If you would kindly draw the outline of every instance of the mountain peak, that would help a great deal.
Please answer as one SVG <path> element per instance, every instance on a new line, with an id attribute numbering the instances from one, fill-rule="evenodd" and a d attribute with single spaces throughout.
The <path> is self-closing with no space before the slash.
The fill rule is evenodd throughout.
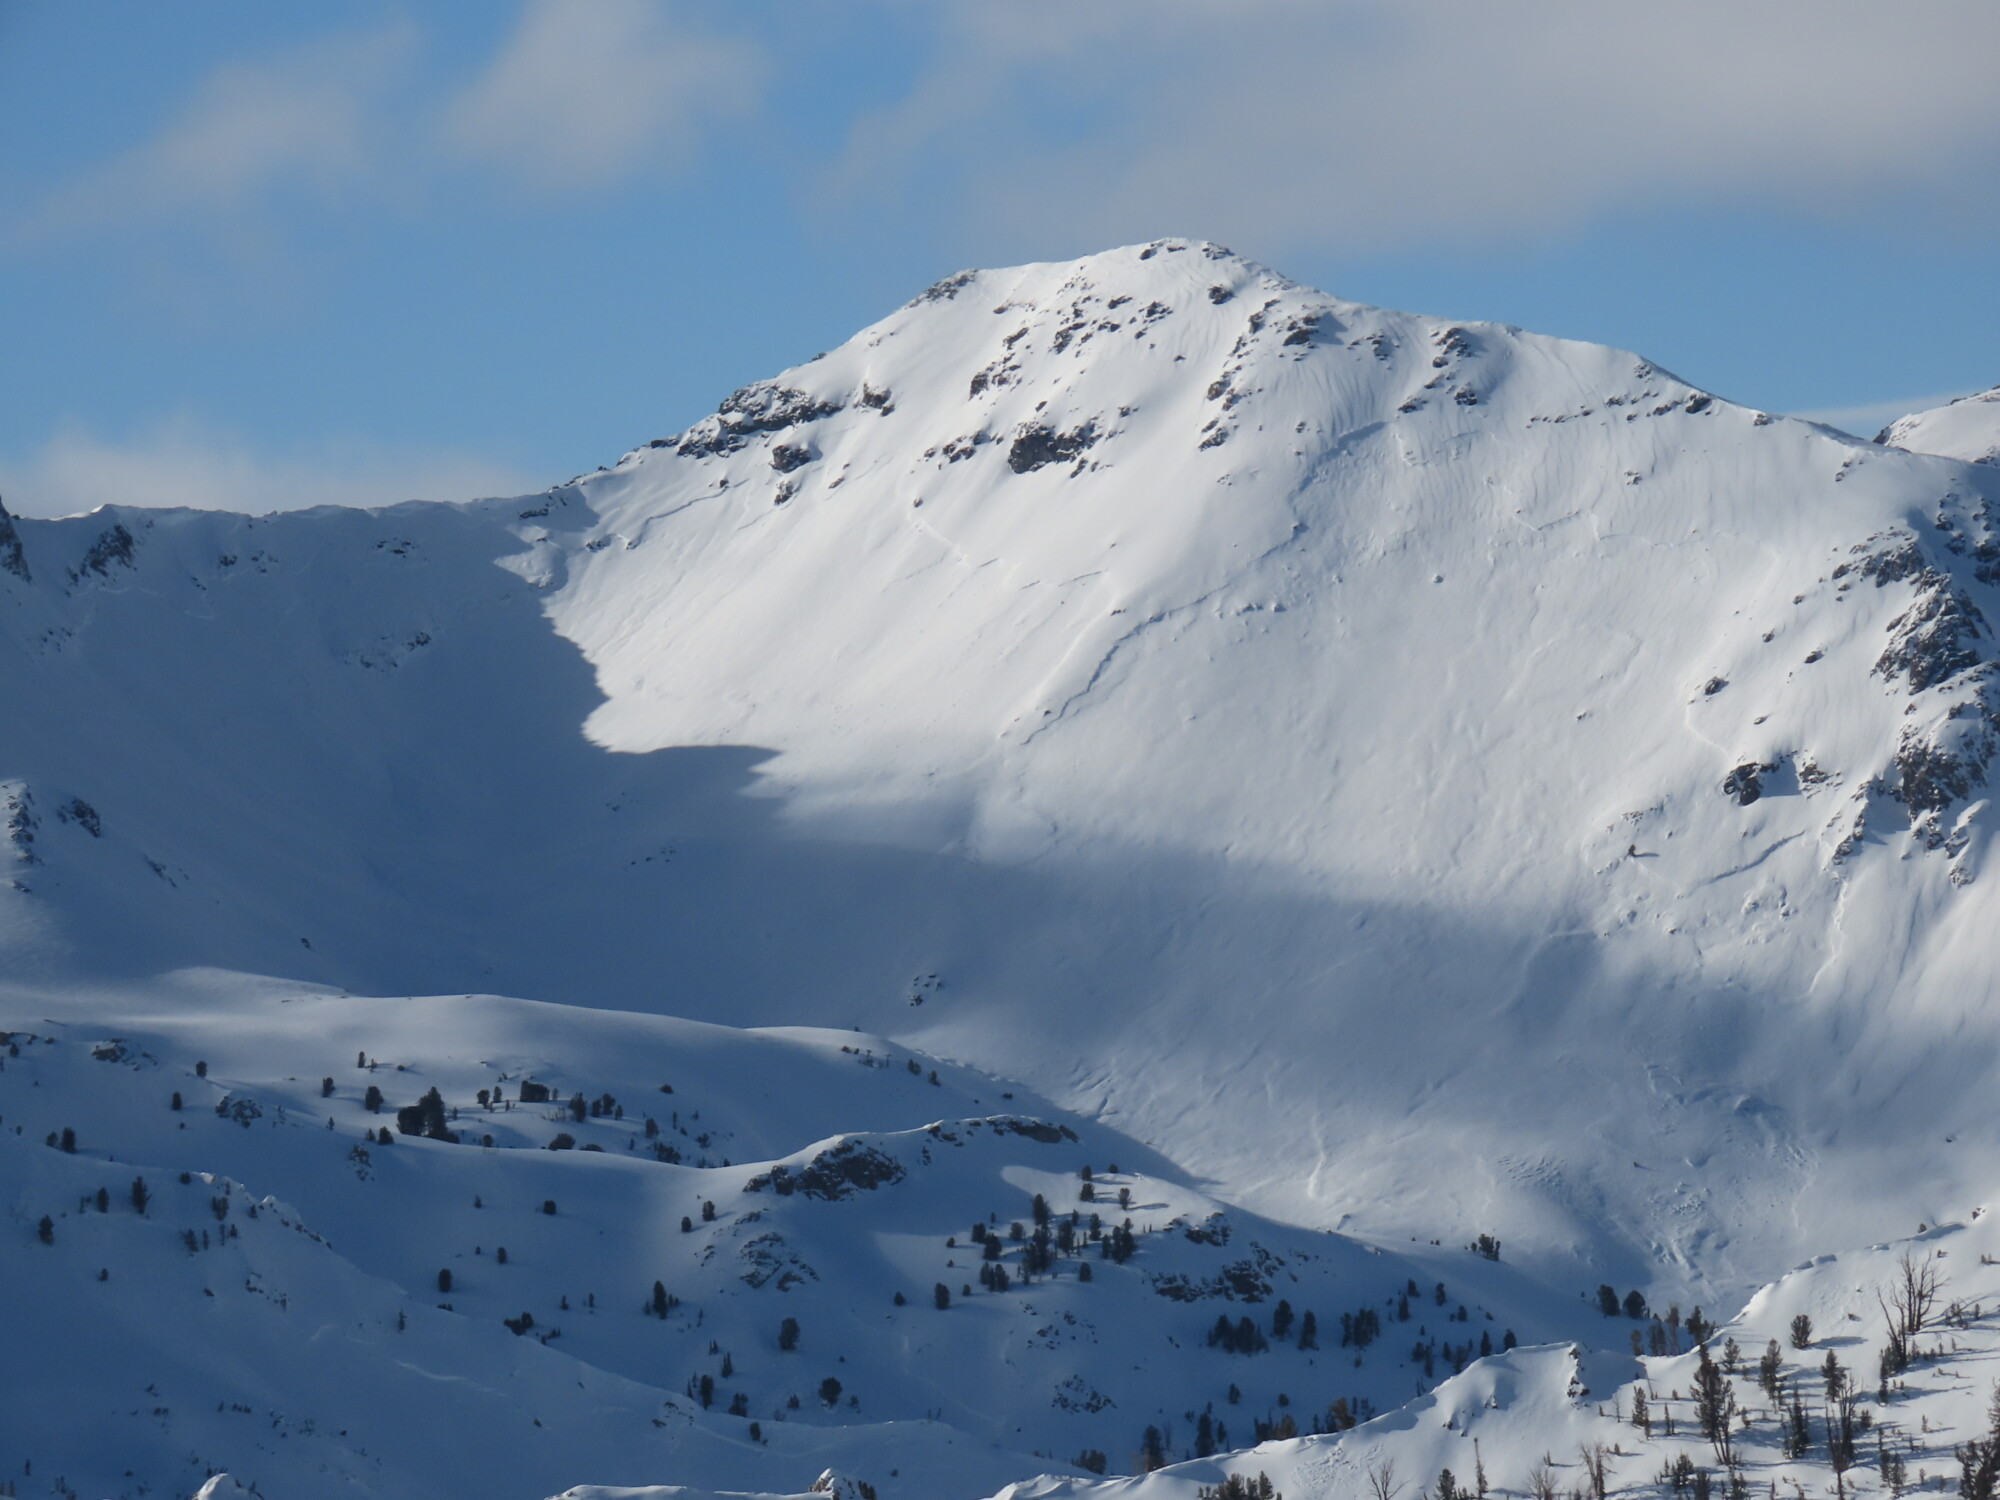
<path id="1" fill-rule="evenodd" d="M 1902 416 L 1884 428 L 1875 439 L 1878 444 L 1989 465 L 2000 465 L 2000 385 L 1987 390 L 1960 397 L 1944 406 Z"/>

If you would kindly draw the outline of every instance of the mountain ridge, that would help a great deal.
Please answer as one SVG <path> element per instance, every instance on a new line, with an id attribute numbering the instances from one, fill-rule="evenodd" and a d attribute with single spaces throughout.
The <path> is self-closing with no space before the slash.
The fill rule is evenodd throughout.
<path id="1" fill-rule="evenodd" d="M 1253 1078 L 1274 1114 L 1253 1124 L 1212 1107 L 1184 1164 L 1277 1216 L 1394 1236 L 1461 1216 L 1557 1266 L 1663 1261 L 1693 1283 L 1746 1287 L 1860 1210 L 1900 1223 L 1973 1186 L 1948 1165 L 1913 1182 L 1887 1165 L 1930 1111 L 1892 1110 L 1867 1142 L 1796 1072 L 1797 1027 L 1837 1029 L 1824 1064 L 1853 1097 L 1890 1100 L 1920 1070 L 1975 1075 L 1994 1041 L 1973 1015 L 1929 1018 L 1939 994 L 1984 984 L 1974 948 L 1990 754 L 1987 475 L 1731 405 L 1623 352 L 1341 303 L 1210 246 L 1164 241 L 1075 262 L 950 278 L 829 355 L 741 393 L 683 433 L 536 498 L 252 520 L 124 513 L 18 527 L 32 581 L 9 578 L 19 701 L 52 703 L 51 727 L 16 730 L 35 837 L 1 920 L 14 952 L 51 972 L 122 949 L 132 969 L 210 962 L 393 993 L 475 986 L 764 1022 L 849 1021 L 1002 1071 L 1164 1142 L 1196 1101 Z M 1652 1186 L 1615 1167 L 1665 1140 L 1729 1167 Z M 105 747 L 146 738 L 148 762 L 73 749 L 78 721 Z M 1586 1098 L 1551 1101 L 1536 1074 L 1555 1059 Z M 1616 1140 L 1571 1159 L 1583 1120 L 1609 1121 Z M 210 744 L 206 721 L 255 726 L 242 750 Z M 74 799 L 100 817 L 101 835 L 60 816 Z M 1761 1207 L 1777 1201 L 1807 1220 L 1779 1231 Z"/>

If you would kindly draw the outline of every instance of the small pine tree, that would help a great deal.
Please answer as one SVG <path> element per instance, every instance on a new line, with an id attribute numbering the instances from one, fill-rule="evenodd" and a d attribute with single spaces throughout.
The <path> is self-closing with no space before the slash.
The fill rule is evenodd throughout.
<path id="1" fill-rule="evenodd" d="M 1759 1383 L 1768 1398 L 1776 1400 L 1779 1393 L 1779 1385 L 1783 1362 L 1777 1339 L 1771 1339 L 1759 1361 L 1758 1374 Z"/>
<path id="2" fill-rule="evenodd" d="M 1811 1346 L 1813 1335 L 1813 1323 L 1809 1315 L 1802 1313 L 1792 1318 L 1790 1326 L 1790 1335 L 1792 1346 L 1796 1349 L 1805 1349 Z"/>
<path id="3" fill-rule="evenodd" d="M 330 1076 L 322 1078 L 321 1094 L 323 1098 L 332 1096 L 335 1090 L 334 1081 Z"/>
<path id="4" fill-rule="evenodd" d="M 45 1215 L 39 1220 L 38 1229 L 38 1237 L 42 1243 L 52 1245 L 54 1241 L 54 1224 L 51 1216 Z"/>
<path id="5" fill-rule="evenodd" d="M 95 1201 L 97 1209 L 101 1214 L 108 1213 L 109 1209 L 109 1194 L 106 1188 L 100 1186 L 95 1195 Z"/>
<path id="6" fill-rule="evenodd" d="M 441 1268 L 437 1274 L 437 1289 L 440 1294 L 450 1294 L 453 1287 L 453 1279 L 452 1272 L 447 1268 Z"/>
<path id="7" fill-rule="evenodd" d="M 1698 1304 L 1687 1317 L 1686 1326 L 1690 1339 L 1697 1344 L 1705 1343 L 1715 1328 L 1714 1324 L 1704 1316 Z"/>
<path id="8" fill-rule="evenodd" d="M 67 1153 L 74 1154 L 77 1149 L 77 1142 L 74 1130 L 65 1126 L 60 1132 L 59 1149 Z"/>
<path id="9" fill-rule="evenodd" d="M 544 1200 L 541 1211 L 545 1216 L 555 1216 L 558 1212 L 555 1200 Z"/>
<path id="10" fill-rule="evenodd" d="M 149 1191 L 143 1177 L 135 1177 L 130 1189 L 130 1200 L 135 1211 L 143 1217 L 147 1212 L 150 1196 Z"/>
<path id="11" fill-rule="evenodd" d="M 793 1352 L 799 1347 L 800 1327 L 797 1318 L 788 1316 L 781 1321 L 778 1336 L 778 1346 L 781 1352 Z"/>
<path id="12" fill-rule="evenodd" d="M 385 1101 L 381 1089 L 376 1085 L 372 1083 L 367 1086 L 364 1095 L 364 1107 L 373 1113 L 379 1114 Z"/>
<path id="13" fill-rule="evenodd" d="M 942 1311 L 948 1309 L 950 1305 L 951 1296 L 947 1285 L 941 1282 L 934 1284 L 934 1305 L 937 1310 Z"/>
<path id="14" fill-rule="evenodd" d="M 831 1407 L 837 1404 L 842 1393 L 842 1384 L 836 1377 L 828 1376 L 821 1382 L 818 1393 L 821 1401 L 824 1405 Z"/>
<path id="15" fill-rule="evenodd" d="M 183 1108 L 183 1101 L 182 1096 L 177 1090 L 171 1094 L 170 1109 L 177 1112 Z"/>

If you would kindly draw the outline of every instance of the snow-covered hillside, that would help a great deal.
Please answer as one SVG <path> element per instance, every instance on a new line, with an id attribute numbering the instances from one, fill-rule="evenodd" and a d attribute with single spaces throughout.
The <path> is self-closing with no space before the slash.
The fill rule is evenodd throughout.
<path id="1" fill-rule="evenodd" d="M 1195 1500 L 1205 1487 L 1266 1477 L 1281 1494 L 1363 1496 L 1494 1493 L 1534 1500 L 1638 1493 L 1684 1500 L 1709 1494 L 1899 1495 L 1913 1491 L 1967 1494 L 1961 1480 L 1992 1485 L 2000 1431 L 1991 1364 L 1999 1350 L 2000 1240 L 1989 1221 L 1931 1228 L 1914 1240 L 1819 1258 L 1765 1289 L 1702 1345 L 1656 1319 L 1606 1321 L 1606 1344 L 1628 1332 L 1650 1350 L 1657 1331 L 1674 1353 L 1636 1357 L 1566 1345 L 1520 1349 L 1486 1360 L 1403 1408 L 1338 1437 L 1309 1437 L 1106 1482 L 1049 1477 L 1009 1486 L 1004 1500 L 1129 1496 L 1153 1500 Z"/>
<path id="2" fill-rule="evenodd" d="M 37 1203 L 82 1203 L 104 1174 L 215 1173 L 283 1203 L 327 1328 L 405 1317 L 440 1342 L 382 1379 L 517 1413 L 534 1380 L 586 1391 L 576 1415 L 490 1453 L 493 1481 L 540 1494 L 583 1479 L 794 1493 L 887 1420 L 925 1486 L 970 1497 L 1091 1446 L 1122 1468 L 1154 1412 L 1181 1437 L 1241 1360 L 1242 1421 L 1417 1394 L 1419 1341 L 1590 1339 L 1597 1283 L 1730 1308 L 1796 1260 L 1960 1216 L 1987 1194 L 2000 1131 L 1982 1095 L 2000 1046 L 1989 960 L 1998 470 L 1735 407 L 1620 351 L 1341 303 L 1210 245 L 1167 240 L 1067 263 L 954 276 L 842 346 L 596 473 L 519 500 L 246 517 L 128 510 L 0 527 L 0 799 L 11 866 L 0 909 L 13 1029 L 60 1037 L 7 1061 L 16 1164 L 16 1266 L 66 1266 L 48 1316 L 138 1279 L 173 1233 L 82 1208 L 42 1246 Z M 792 1193 L 756 1207 L 822 1276 L 814 1296 L 867 1359 L 835 1408 L 748 1349 L 776 1334 L 735 1283 L 741 1216 L 679 1236 L 690 1195 L 736 1204 L 774 1161 L 802 1174 L 837 1135 L 906 1174 L 888 1195 L 822 1206 Z M 1162 1294 L 1153 1275 L 1214 1279 L 1233 1252 L 1185 1236 L 1215 1211 L 1305 1280 L 1320 1321 L 1444 1280 L 1471 1322 L 1386 1338 L 1393 1354 L 1277 1385 L 1281 1359 L 1208 1349 L 1215 1307 Z M 530 1062 L 626 1107 L 602 1154 L 456 1145 L 395 1144 L 359 1179 L 352 1052 L 398 1048 L 453 1107 Z M 980 1333 L 941 1338 L 932 1290 L 981 1211 L 1010 1224 L 1036 1192 L 1116 1158 L 1157 1232 L 1104 1281 L 975 1295 Z M 178 1069 L 201 1032 L 219 1084 L 261 1101 L 250 1128 L 148 1102 L 129 1128 L 92 1047 L 105 1030 Z M 588 1233 L 561 1211 L 509 1245 L 578 1258 L 518 1307 L 462 1257 L 485 1181 L 498 1202 L 589 1202 Z M 712 1144 L 678 1165 L 650 1157 L 632 1102 L 700 1047 Z M 1124 1310 L 1103 1346 L 1015 1365 L 1118 1402 L 1079 1417 L 1045 1389 L 999 1397 L 992 1376 L 1082 1302 Z M 313 1461 L 360 1476 L 358 1451 L 325 1435 L 391 1430 L 340 1402 L 383 1347 L 371 1333 L 283 1410 L 314 1415 Z M 750 1413 L 799 1394 L 804 1412 L 757 1446 L 685 1393 L 712 1339 L 739 1364 Z M 160 1369 L 225 1361 L 236 1389 L 283 1389 L 288 1333 L 256 1360 L 161 1322 Z M 174 1424 L 125 1464 L 231 1467 L 223 1430 Z M 535 1349 L 498 1319 L 595 1292 L 618 1307 Z M 461 1457 L 437 1434 L 375 1457 L 415 1493 Z M 633 1311 L 662 1258 L 706 1337 Z M 961 1122 L 1020 1112 L 1076 1132 L 1060 1144 Z M 642 1442 L 655 1419 L 692 1424 L 665 1472 Z M 139 1304 L 97 1302 L 93 1337 L 110 1349 Z M 37 1144 L 71 1118 L 103 1167 Z M 753 1057 L 801 1070 L 776 1096 L 758 1093 Z M 556 1002 L 354 1000 L 474 991 Z M 493 1339 L 525 1386 L 485 1383 Z M 104 1255 L 61 1261 L 78 1234 L 108 1235 Z M 453 1252 L 454 1294 L 425 1294 Z"/>
<path id="3" fill-rule="evenodd" d="M 1876 442 L 1915 452 L 1937 454 L 1977 463 L 2000 464 L 2000 386 L 1989 390 L 1962 397 L 1945 406 L 1907 415 L 1894 421 L 1877 436 Z"/>
<path id="4" fill-rule="evenodd" d="M 11 992 L 0 1032 L 0 1154 L 13 1233 L 0 1239 L 15 1347 L 42 1351 L 6 1409 L 7 1455 L 92 1494 L 187 1493 L 220 1468 L 273 1494 L 540 1495 L 582 1476 L 802 1488 L 825 1467 L 867 1473 L 883 1494 L 976 1497 L 1053 1463 L 1127 1467 L 1148 1426 L 1171 1427 L 1190 1403 L 1216 1412 L 1200 1451 L 1251 1444 L 1262 1432 L 1330 1429 L 1385 1409 L 1473 1360 L 1572 1321 L 1571 1307 L 1473 1246 L 1411 1245 L 1402 1253 L 1266 1221 L 1216 1202 L 1146 1146 L 977 1074 L 851 1030 L 742 1031 L 667 1019 L 468 995 L 384 1000 L 209 974 L 86 996 Z"/>

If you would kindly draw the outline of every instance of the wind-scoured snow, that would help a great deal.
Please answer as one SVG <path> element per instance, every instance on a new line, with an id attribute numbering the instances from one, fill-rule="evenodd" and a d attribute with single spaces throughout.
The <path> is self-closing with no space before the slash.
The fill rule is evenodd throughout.
<path id="1" fill-rule="evenodd" d="M 349 997 L 472 992 L 557 1001 L 509 1044 L 547 1055 L 549 1016 L 618 1038 L 608 1058 L 669 1041 L 613 1024 L 858 1030 L 981 1104 L 877 1113 L 810 1073 L 705 1166 L 496 1138 L 495 1160 L 597 1184 L 605 1213 L 665 1227 L 673 1270 L 683 1172 L 737 1172 L 741 1196 L 767 1213 L 852 1213 L 880 1242 L 804 1256 L 843 1310 L 898 1289 L 926 1302 L 953 1220 L 1000 1192 L 1037 1192 L 1033 1139 L 986 1128 L 950 1151 L 952 1207 L 935 1218 L 879 1206 L 913 1199 L 927 1130 L 1005 1114 L 982 1088 L 1150 1153 L 1149 1180 L 1190 1224 L 1213 1211 L 1259 1224 L 1262 1245 L 1320 1243 L 1327 1296 L 1383 1299 L 1346 1257 L 1414 1249 L 1498 1278 L 1467 1303 L 1525 1340 L 1580 1339 L 1578 1293 L 1610 1281 L 1655 1301 L 1735 1306 L 1789 1264 L 1962 1215 L 1984 1198 L 2000 1133 L 1983 1095 L 1995 1058 L 1989 784 L 1995 752 L 2000 470 L 1733 406 L 1633 354 L 1343 303 L 1214 246 L 1164 242 L 945 281 L 843 346 L 746 390 L 686 430 L 543 495 L 261 518 L 132 509 L 0 529 L 0 954 L 23 997 L 10 1027 L 155 1013 L 162 1029 L 234 1014 L 196 967 L 327 987 L 240 1072 L 252 1098 L 310 1090 L 381 1007 Z M 586 1359 L 591 1423 L 491 1462 L 539 1494 L 567 1484 L 674 1482 L 791 1494 L 876 1438 L 830 1436 L 769 1463 L 719 1426 L 676 1450 L 669 1467 L 601 1425 L 620 1403 L 653 1419 L 693 1366 Z M 839 1433 L 906 1421 L 923 1484 L 987 1494 L 1073 1430 L 988 1392 L 1014 1344 L 870 1356 L 865 1402 Z M 174 1154 L 167 1121 L 98 1139 L 119 1165 L 231 1174 L 337 1246 L 364 1323 L 414 1294 L 465 1227 L 431 1219 L 426 1185 L 367 1234 L 290 1154 Z M 1073 1374 L 1120 1403 L 1117 1434 L 1092 1444 L 1127 1469 L 1140 1427 L 1200 1407 L 1152 1342 L 1137 1371 Z M 409 1048 L 461 1112 L 500 1039 Z M 867 1206 L 744 1185 L 780 1164 L 799 1181 L 868 1154 Z M 1284 1392 L 1303 1414 L 1392 1395 L 1345 1371 Z M 1161 1340 L 1211 1325 L 1155 1291 L 1133 1292 Z M 68 1156 L 19 1139 L 57 1199 L 84 1192 Z M 247 1472 L 218 1434 L 172 1439 L 240 1479 Z M 467 1002 L 460 1024 L 489 1039 L 518 1002 Z M 381 1147 L 452 1171 L 487 1148 Z M 703 1068 L 733 1089 L 749 1054 L 725 1047 Z M 640 1265 L 608 1249 L 628 1318 Z M 1153 1268 L 1204 1279 L 1198 1241 Z M 437 1369 L 479 1367 L 484 1345 L 450 1343 Z M 1463 1249 L 1481 1234 L 1506 1247 L 1501 1271 Z M 531 1343 L 482 1307 L 479 1338 Z"/>

